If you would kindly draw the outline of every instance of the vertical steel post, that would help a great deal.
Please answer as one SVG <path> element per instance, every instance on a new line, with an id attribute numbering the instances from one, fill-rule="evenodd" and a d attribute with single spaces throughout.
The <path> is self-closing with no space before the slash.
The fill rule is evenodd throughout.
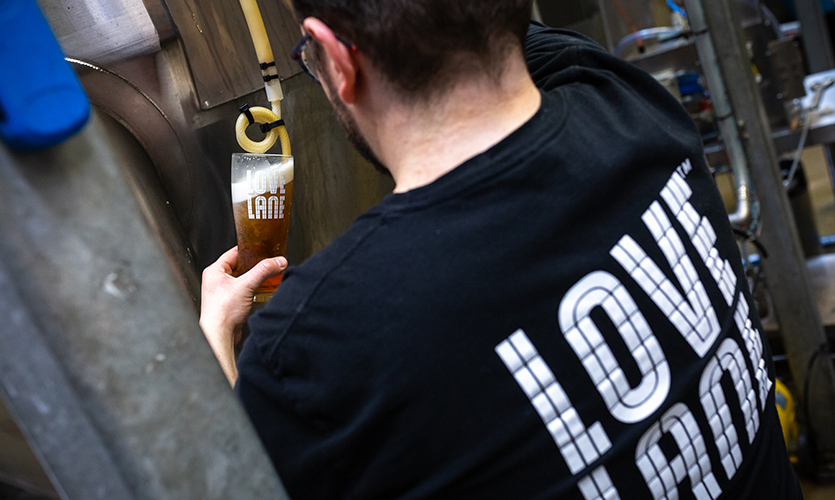
<path id="1" fill-rule="evenodd" d="M 688 4 L 701 1 L 718 59 L 718 65 L 725 82 L 734 82 L 726 87 L 735 113 L 741 124 L 745 151 L 751 168 L 754 188 L 760 203 L 763 233 L 760 239 L 770 254 L 763 262 L 784 340 L 791 370 L 797 386 L 803 389 L 805 381 L 811 382 L 808 397 L 810 411 L 809 419 L 816 433 L 820 458 L 828 462 L 835 452 L 835 371 L 829 360 L 829 350 L 824 330 L 811 289 L 801 246 L 772 141 L 769 123 L 752 70 L 746 43 L 734 0 L 687 0 Z M 811 359 L 818 361 L 810 366 Z"/>
<path id="2" fill-rule="evenodd" d="M 709 32 L 703 7 L 700 2 L 689 1 L 688 6 L 688 17 L 710 94 L 712 104 L 717 117 L 718 125 L 735 183 L 736 209 L 728 216 L 733 227 L 745 231 L 757 223 L 758 202 L 751 189 L 751 176 L 745 149 L 743 145 L 739 128 L 719 66 L 716 50 Z"/>
<path id="3" fill-rule="evenodd" d="M 615 53 L 615 49 L 619 40 L 614 40 L 613 37 L 610 26 L 607 11 L 607 0 L 598 0 L 598 6 L 604 31 L 606 42 L 606 48 L 608 52 L 613 54 Z"/>
<path id="4" fill-rule="evenodd" d="M 534 0 L 532 6 L 532 15 L 531 17 L 534 21 L 542 23 L 543 21 L 541 13 L 538 4 L 537 0 Z"/>
<path id="5" fill-rule="evenodd" d="M 198 326 L 195 313 L 152 229 L 153 221 L 146 220 L 118 154 L 109 143 L 96 115 L 82 133 L 60 146 L 36 153 L 12 153 L 0 142 L 0 393 L 64 500 L 170 500 L 287 499 L 285 492 L 244 412 L 228 384 Z"/>
<path id="6" fill-rule="evenodd" d="M 809 68 L 812 73 L 818 73 L 835 68 L 835 57 L 829 32 L 821 5 L 820 0 L 795 0 L 795 5 L 798 17 L 801 24 L 801 34 Z"/>

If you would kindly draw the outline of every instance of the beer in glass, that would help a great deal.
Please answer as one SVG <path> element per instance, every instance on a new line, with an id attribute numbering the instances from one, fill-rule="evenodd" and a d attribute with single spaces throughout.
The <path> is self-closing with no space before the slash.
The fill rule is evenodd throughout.
<path id="1" fill-rule="evenodd" d="M 286 250 L 293 193 L 294 161 L 292 156 L 264 154 L 232 154 L 232 199 L 238 246 L 238 259 L 236 273 L 240 275 L 250 270 L 263 259 L 286 255 Z M 267 302 L 274 292 L 283 278 L 279 275 L 266 281 L 257 291 L 254 302 Z"/>

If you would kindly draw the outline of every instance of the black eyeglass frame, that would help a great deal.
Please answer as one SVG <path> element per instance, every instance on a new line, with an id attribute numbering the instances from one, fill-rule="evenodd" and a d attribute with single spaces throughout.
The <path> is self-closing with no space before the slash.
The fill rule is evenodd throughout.
<path id="1" fill-rule="evenodd" d="M 309 34 L 305 34 L 295 47 L 291 53 L 292 59 L 296 60 L 303 71 L 312 79 L 318 83 L 320 83 L 320 81 L 314 74 L 304 61 L 302 54 L 306 47 L 313 39 Z M 338 34 L 334 33 L 334 36 L 343 44 L 353 52 L 357 52 L 357 47 L 351 42 Z"/>

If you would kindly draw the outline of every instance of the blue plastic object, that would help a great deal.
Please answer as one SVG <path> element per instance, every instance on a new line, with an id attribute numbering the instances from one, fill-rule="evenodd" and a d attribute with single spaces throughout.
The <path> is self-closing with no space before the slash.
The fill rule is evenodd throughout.
<path id="1" fill-rule="evenodd" d="M 0 0 L 0 135 L 10 147 L 25 150 L 40 149 L 58 144 L 80 130 L 89 118 L 90 105 L 86 95 L 72 68 L 66 61 L 58 43 L 35 0 Z"/>
<path id="2" fill-rule="evenodd" d="M 669 8 L 680 15 L 685 18 L 687 17 L 686 11 L 675 3 L 673 0 L 666 0 L 666 2 Z"/>
<path id="3" fill-rule="evenodd" d="M 683 72 L 676 75 L 678 85 L 681 96 L 683 97 L 691 95 L 704 93 L 704 88 L 700 81 L 700 76 L 698 73 L 691 71 Z"/>

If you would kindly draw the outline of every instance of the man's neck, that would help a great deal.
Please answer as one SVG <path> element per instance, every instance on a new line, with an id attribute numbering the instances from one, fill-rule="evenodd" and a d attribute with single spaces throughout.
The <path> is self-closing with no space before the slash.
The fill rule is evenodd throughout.
<path id="1" fill-rule="evenodd" d="M 396 184 L 394 192 L 401 193 L 429 184 L 467 160 L 487 150 L 509 135 L 530 119 L 540 107 L 541 95 L 529 76 L 523 59 L 519 57 L 508 62 L 499 82 L 488 77 L 464 79 L 442 94 L 439 100 L 419 107 L 399 104 L 396 99 L 376 99 L 375 118 L 364 131 L 381 160 L 391 172 Z"/>

